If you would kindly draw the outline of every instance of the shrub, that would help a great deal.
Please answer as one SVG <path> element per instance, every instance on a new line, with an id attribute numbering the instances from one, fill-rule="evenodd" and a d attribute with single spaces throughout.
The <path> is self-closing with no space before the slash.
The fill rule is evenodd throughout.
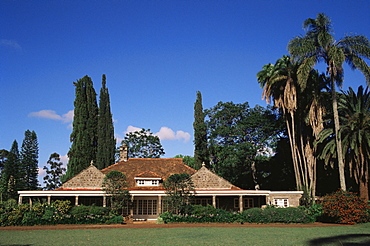
<path id="1" fill-rule="evenodd" d="M 340 190 L 332 194 L 323 197 L 322 202 L 323 214 L 332 222 L 344 224 L 349 224 L 370 222 L 369 207 L 365 201 L 360 198 L 354 193 L 346 191 Z"/>
<path id="2" fill-rule="evenodd" d="M 251 223 L 311 223 L 315 221 L 315 217 L 309 214 L 303 209 L 291 207 L 285 208 L 268 207 L 264 209 L 258 208 L 254 208 L 246 210 L 241 213 L 240 220 L 244 222 Z"/>

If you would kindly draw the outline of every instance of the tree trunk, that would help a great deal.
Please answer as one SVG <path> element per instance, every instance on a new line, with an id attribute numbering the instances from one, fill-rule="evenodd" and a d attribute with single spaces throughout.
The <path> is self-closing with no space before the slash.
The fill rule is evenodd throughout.
<path id="1" fill-rule="evenodd" d="M 338 109 L 337 101 L 334 78 L 331 78 L 332 100 L 333 105 L 334 123 L 334 128 L 336 144 L 339 174 L 340 184 L 340 188 L 345 191 L 346 190 L 345 175 L 344 161 L 343 159 L 342 146 L 341 139 L 339 135 L 339 126 L 340 128 Z"/>

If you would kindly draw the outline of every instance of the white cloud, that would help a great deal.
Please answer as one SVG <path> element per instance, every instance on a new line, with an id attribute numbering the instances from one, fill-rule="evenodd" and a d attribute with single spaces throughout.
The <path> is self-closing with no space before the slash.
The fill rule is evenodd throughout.
<path id="1" fill-rule="evenodd" d="M 140 131 L 142 128 L 135 127 L 130 125 L 130 127 L 129 125 L 124 133 L 126 134 L 130 132 Z"/>
<path id="2" fill-rule="evenodd" d="M 43 176 L 46 175 L 46 171 L 42 168 L 44 167 L 38 167 L 38 174 L 39 176 Z"/>
<path id="3" fill-rule="evenodd" d="M 32 117 L 43 118 L 61 121 L 64 123 L 69 123 L 73 121 L 74 113 L 74 111 L 72 110 L 68 111 L 67 113 L 62 115 L 58 115 L 54 110 L 41 110 L 37 112 L 32 112 L 27 116 Z"/>
<path id="4" fill-rule="evenodd" d="M 22 48 L 17 42 L 12 40 L 0 39 L 0 45 L 2 46 L 11 48 L 19 51 L 23 49 Z"/>
<path id="5" fill-rule="evenodd" d="M 158 136 L 161 140 L 172 140 L 176 139 L 175 132 L 171 129 L 167 127 L 161 127 L 159 132 L 155 133 L 154 135 Z"/>
<path id="6" fill-rule="evenodd" d="M 183 142 L 188 142 L 190 140 L 191 136 L 188 132 L 186 132 L 179 130 L 181 131 L 177 131 L 176 134 L 176 139 L 180 139 L 179 140 L 183 139 L 185 141 Z"/>
<path id="7" fill-rule="evenodd" d="M 188 133 L 180 130 L 175 133 L 171 128 L 164 126 L 160 128 L 159 132 L 155 133 L 154 134 L 154 135 L 159 137 L 162 140 L 183 140 L 184 142 L 188 142 L 192 136 Z M 139 131 L 143 128 L 135 127 L 130 125 L 130 127 L 129 125 L 124 133 L 126 133 L 124 134 L 131 132 Z"/>

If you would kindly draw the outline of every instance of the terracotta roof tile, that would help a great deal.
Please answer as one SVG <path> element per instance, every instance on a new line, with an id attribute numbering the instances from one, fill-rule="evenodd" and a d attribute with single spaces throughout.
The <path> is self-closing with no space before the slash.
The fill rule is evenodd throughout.
<path id="1" fill-rule="evenodd" d="M 196 170 L 184 164 L 182 158 L 131 158 L 126 161 L 120 162 L 112 165 L 100 171 L 105 174 L 111 171 L 120 171 L 126 175 L 127 184 L 130 189 L 139 189 L 141 188 L 136 186 L 136 183 L 134 178 L 149 172 L 153 173 L 164 180 L 173 174 L 183 173 L 194 174 Z M 162 186 L 150 188 L 146 187 L 141 189 L 151 190 L 160 189 Z"/>

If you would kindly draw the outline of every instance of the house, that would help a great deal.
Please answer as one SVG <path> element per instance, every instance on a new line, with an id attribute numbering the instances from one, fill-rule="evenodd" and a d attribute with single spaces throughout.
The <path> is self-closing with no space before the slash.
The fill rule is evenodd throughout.
<path id="1" fill-rule="evenodd" d="M 127 213 L 130 213 L 134 219 L 143 220 L 155 220 L 165 209 L 164 198 L 166 195 L 162 184 L 170 175 L 178 173 L 186 173 L 191 175 L 195 188 L 195 197 L 192 202 L 201 205 L 211 205 L 217 208 L 236 211 L 242 211 L 245 209 L 271 204 L 283 207 L 295 206 L 299 206 L 299 200 L 303 192 L 297 191 L 245 190 L 235 186 L 226 180 L 212 172 L 203 165 L 198 171 L 184 164 L 181 158 L 127 158 L 127 151 L 121 147 L 121 158 L 119 162 L 108 167 L 102 170 L 98 170 L 95 166 L 91 165 L 87 168 L 66 182 L 59 189 L 48 191 L 19 191 L 19 203 L 22 203 L 24 197 L 28 197 L 32 205 L 32 198 L 39 198 L 44 199 L 49 203 L 55 200 L 67 199 L 71 200 L 73 204 L 77 205 L 82 204 L 87 205 L 94 204 L 100 206 L 107 206 L 106 194 L 102 189 L 102 183 L 105 175 L 111 171 L 119 171 L 125 174 L 127 183 L 134 205 Z"/>

